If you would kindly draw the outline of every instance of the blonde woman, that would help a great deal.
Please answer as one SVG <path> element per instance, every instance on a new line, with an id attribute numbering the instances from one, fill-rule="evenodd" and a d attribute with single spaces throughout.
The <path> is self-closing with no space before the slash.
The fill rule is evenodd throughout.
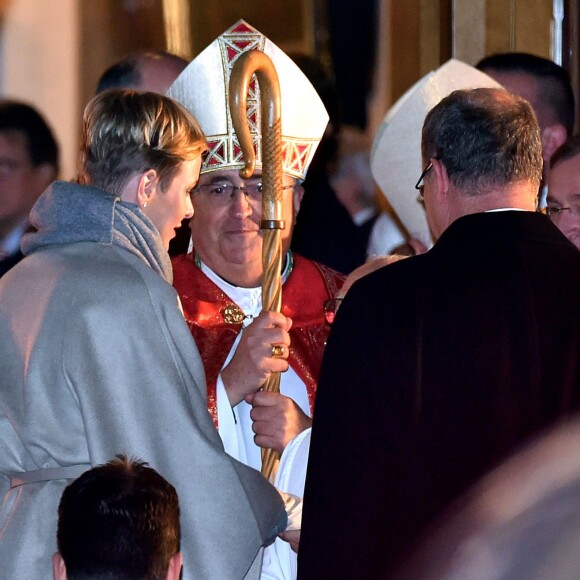
<path id="1" fill-rule="evenodd" d="M 199 354 L 179 308 L 166 249 L 182 219 L 193 214 L 189 193 L 197 184 L 205 138 L 194 118 L 180 106 L 162 95 L 113 90 L 98 95 L 86 106 L 78 183 L 55 182 L 39 199 L 30 216 L 37 231 L 22 242 L 26 258 L 0 283 L 0 497 L 0 569 L 4 578 L 50 578 L 55 541 L 57 505 L 67 480 L 119 453 L 141 457 L 175 486 L 181 499 L 184 565 L 183 578 L 244 578 L 263 544 L 271 540 L 285 516 L 279 496 L 260 474 L 226 456 L 207 410 L 203 369 Z"/>

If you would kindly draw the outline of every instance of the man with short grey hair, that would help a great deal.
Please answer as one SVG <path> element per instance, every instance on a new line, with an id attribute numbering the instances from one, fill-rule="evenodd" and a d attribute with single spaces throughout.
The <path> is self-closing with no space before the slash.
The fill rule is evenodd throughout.
<path id="1" fill-rule="evenodd" d="M 529 103 L 497 87 L 454 91 L 430 111 L 424 123 L 422 137 L 423 171 L 416 186 L 423 198 L 435 245 L 428 253 L 400 261 L 363 277 L 351 287 L 334 321 L 322 366 L 306 483 L 298 578 L 386 578 L 434 518 L 467 488 L 530 437 L 580 407 L 580 253 L 543 214 L 534 212 L 542 168 L 540 130 Z"/>

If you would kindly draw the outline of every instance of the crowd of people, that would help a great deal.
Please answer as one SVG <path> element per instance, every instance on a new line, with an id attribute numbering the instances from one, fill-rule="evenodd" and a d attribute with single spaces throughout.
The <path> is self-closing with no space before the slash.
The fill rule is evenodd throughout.
<path id="1" fill-rule="evenodd" d="M 572 416 L 580 408 L 580 177 L 580 140 L 573 136 L 574 97 L 564 69 L 543 58 L 513 53 L 485 58 L 477 67 L 503 86 L 450 86 L 421 116 L 422 134 L 411 135 L 422 158 L 416 188 L 404 195 L 419 197 L 433 243 L 431 250 L 403 233 L 396 219 L 388 222 L 380 248 L 389 255 L 365 264 L 371 227 L 332 226 L 334 214 L 346 224 L 353 214 L 336 196 L 355 167 L 345 161 L 333 178 L 329 173 L 329 102 L 316 91 L 319 70 L 307 59 L 291 58 L 251 25 L 239 20 L 190 62 L 157 51 L 132 54 L 106 71 L 84 113 L 78 174 L 73 181 L 58 181 L 58 146 L 46 122 L 31 106 L 10 102 L 0 103 L 0 483 L 0 570 L 6 578 L 48 578 L 257 579 L 389 578 L 408 566 L 424 536 L 457 500 L 491 470 L 545 430 Z M 264 86 L 252 80 L 244 113 L 256 155 L 253 175 L 241 174 L 246 162 L 234 127 L 230 81 L 237 60 L 251 49 L 269 57 L 279 77 L 282 149 L 278 220 L 263 220 L 262 196 L 269 160 L 262 128 Z M 281 227 L 281 308 L 264 309 L 264 227 Z M 332 256 L 333 237 L 356 240 L 356 256 Z M 317 186 L 337 211 L 318 216 Z M 357 184 L 370 180 L 365 156 L 357 160 Z M 265 448 L 276 452 L 275 468 L 262 475 Z M 319 246 L 313 230 L 316 219 L 325 220 Z M 263 390 L 264 383 L 279 375 L 279 390 Z M 332 132 L 341 125 L 330 110 Z M 292 242 L 295 223 L 301 236 Z"/>

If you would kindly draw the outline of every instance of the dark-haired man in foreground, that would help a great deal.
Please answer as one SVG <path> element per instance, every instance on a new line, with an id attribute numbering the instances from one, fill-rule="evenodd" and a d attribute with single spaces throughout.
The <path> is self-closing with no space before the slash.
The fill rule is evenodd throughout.
<path id="1" fill-rule="evenodd" d="M 532 435 L 580 406 L 580 254 L 545 216 L 534 211 L 542 169 L 540 130 L 529 103 L 499 88 L 455 91 L 430 111 L 423 126 L 422 149 L 424 169 L 417 183 L 436 245 L 426 254 L 403 260 L 366 276 L 351 287 L 336 317 L 323 361 L 306 483 L 298 578 L 384 578 L 435 516 L 468 487 Z"/>
<path id="2" fill-rule="evenodd" d="M 180 540 L 179 501 L 175 488 L 156 471 L 142 462 L 119 455 L 116 459 L 87 471 L 65 488 L 59 506 L 57 535 L 58 551 L 53 558 L 53 571 L 55 580 L 64 580 L 76 578 L 147 578 L 151 580 L 179 580 L 182 563 Z"/>

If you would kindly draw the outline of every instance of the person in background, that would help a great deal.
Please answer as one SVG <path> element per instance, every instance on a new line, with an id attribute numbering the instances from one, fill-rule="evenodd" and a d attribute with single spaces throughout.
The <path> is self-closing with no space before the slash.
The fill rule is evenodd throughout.
<path id="1" fill-rule="evenodd" d="M 364 232 L 365 246 L 365 259 L 370 259 L 389 254 L 405 244 L 406 238 L 393 216 L 388 211 L 380 211 L 375 197 L 375 185 L 370 166 L 370 157 L 367 151 L 357 151 L 344 154 L 338 163 L 336 172 L 332 177 L 331 182 L 340 200 L 349 210 L 350 215 L 360 232 Z"/>
<path id="2" fill-rule="evenodd" d="M 396 262 L 363 277 L 350 288 L 335 319 L 325 353 L 317 397 L 305 489 L 303 522 L 298 561 L 298 579 L 386 577 L 435 517 L 483 475 L 536 433 L 580 408 L 580 254 L 544 215 L 535 211 L 542 166 L 540 130 L 530 104 L 522 98 L 497 87 L 453 91 L 428 112 L 422 131 L 423 170 L 417 181 L 435 244 L 427 253 Z"/>
<path id="3" fill-rule="evenodd" d="M 129 54 L 103 72 L 97 84 L 96 93 L 112 88 L 128 88 L 143 91 L 150 91 L 165 94 L 170 86 L 187 65 L 188 61 L 176 55 L 164 51 L 146 50 L 140 50 Z"/>
<path id="4" fill-rule="evenodd" d="M 300 54 L 290 54 L 291 58 L 299 66 L 320 96 L 329 115 L 330 119 L 303 183 L 304 193 L 296 219 L 291 245 L 292 250 L 307 258 L 324 264 L 346 275 L 366 261 L 369 238 L 377 217 L 377 209 L 374 197 L 374 183 L 364 153 L 340 157 L 338 152 L 341 129 L 341 118 L 336 87 L 333 78 L 316 58 Z"/>
<path id="5" fill-rule="evenodd" d="M 24 257 L 20 249 L 21 238 L 29 226 L 28 215 L 35 201 L 51 182 L 57 177 L 59 169 L 59 148 L 53 133 L 45 120 L 36 109 L 22 102 L 3 100 L 0 104 L 0 276 L 2 276 Z"/>
<path id="6" fill-rule="evenodd" d="M 179 580 L 182 566 L 182 555 L 180 551 L 181 532 L 179 516 L 179 500 L 175 488 L 156 471 L 143 462 L 119 454 L 116 459 L 88 470 L 66 487 L 61 497 L 58 509 L 57 539 L 58 551 L 53 557 L 53 580 L 64 580 L 78 578 L 147 578 L 151 580 Z"/>
<path id="7" fill-rule="evenodd" d="M 531 105 L 537 117 L 541 132 L 543 164 L 543 185 L 548 184 L 551 157 L 560 146 L 573 134 L 575 119 L 575 99 L 568 72 L 561 66 L 550 60 L 533 54 L 513 52 L 495 54 L 484 58 L 477 63 L 475 67 L 494 79 L 509 91 L 527 100 Z M 545 207 L 547 191 L 544 186 L 540 192 L 539 207 Z"/>
<path id="8" fill-rule="evenodd" d="M 356 281 L 365 276 L 378 269 L 408 257 L 408 256 L 396 254 L 391 254 L 372 258 L 354 270 L 347 276 L 343 285 L 337 292 L 334 297 L 326 301 L 324 307 L 326 320 L 329 325 L 332 325 L 339 308 L 348 291 Z"/>
<path id="9" fill-rule="evenodd" d="M 550 173 L 548 185 L 547 212 L 553 222 L 576 247 L 580 250 L 580 136 L 574 136 L 555 152 L 550 161 Z"/>
<path id="10" fill-rule="evenodd" d="M 22 239 L 24 258 L 0 283 L 0 527 L 0 558 L 2 575 L 7 578 L 48 578 L 55 545 L 56 507 L 68 480 L 122 452 L 147 459 L 152 467 L 174 484 L 182 500 L 184 579 L 257 578 L 262 545 L 272 542 L 287 520 L 279 493 L 257 472 L 227 456 L 207 410 L 205 378 L 201 358 L 185 322 L 172 281 L 172 271 L 167 247 L 182 219 L 193 214 L 190 193 L 197 184 L 206 139 L 196 120 L 180 105 L 157 93 L 110 89 L 94 97 L 85 108 L 78 183 L 56 181 L 39 198 L 31 213 L 31 223 L 38 230 Z"/>

